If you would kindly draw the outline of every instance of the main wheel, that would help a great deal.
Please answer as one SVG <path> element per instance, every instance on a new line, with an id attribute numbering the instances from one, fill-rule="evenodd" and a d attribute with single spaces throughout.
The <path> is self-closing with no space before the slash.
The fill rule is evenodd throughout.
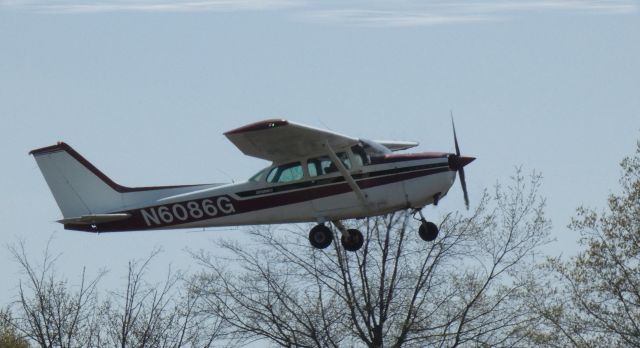
<path id="1" fill-rule="evenodd" d="M 333 239 L 333 235 L 330 229 L 324 225 L 316 225 L 310 230 L 309 235 L 309 240 L 311 245 L 316 248 L 320 249 L 324 249 L 328 247 L 331 243 Z"/>
<path id="2" fill-rule="evenodd" d="M 359 230 L 355 229 L 348 229 L 346 232 L 342 234 L 341 239 L 341 243 L 344 249 L 348 251 L 356 251 L 360 249 L 364 243 L 364 238 L 362 234 Z"/>
<path id="3" fill-rule="evenodd" d="M 421 238 L 422 239 L 429 242 L 434 240 L 437 238 L 439 231 L 437 225 L 436 225 L 432 222 L 423 221 L 423 222 L 420 226 L 418 231 Z"/>

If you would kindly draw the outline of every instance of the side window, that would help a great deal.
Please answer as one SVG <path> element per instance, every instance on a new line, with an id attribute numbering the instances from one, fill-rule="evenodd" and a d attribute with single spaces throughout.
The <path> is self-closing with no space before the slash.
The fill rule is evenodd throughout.
<path id="1" fill-rule="evenodd" d="M 272 169 L 267 176 L 267 182 L 272 183 L 281 183 L 294 181 L 302 179 L 304 175 L 301 164 L 298 162 L 288 164 L 279 166 Z"/>
<path id="2" fill-rule="evenodd" d="M 308 160 L 307 163 L 308 171 L 310 176 L 313 177 L 327 174 L 334 173 L 339 171 L 331 159 L 327 156 L 320 157 L 314 158 Z M 336 154 L 343 164 L 347 169 L 351 169 L 351 163 L 348 156 L 345 152 L 341 152 Z"/>
<path id="3" fill-rule="evenodd" d="M 307 164 L 309 175 L 312 177 L 323 175 L 337 170 L 328 156 L 323 156 L 321 157 L 314 158 L 307 160 Z"/>
<path id="4" fill-rule="evenodd" d="M 320 175 L 321 175 L 321 169 L 322 167 L 320 163 L 317 159 L 309 159 L 307 162 L 307 167 L 309 175 L 309 176 L 314 177 Z"/>
<path id="5" fill-rule="evenodd" d="M 351 169 L 352 166 L 348 154 L 344 152 L 339 152 L 341 153 L 337 153 L 338 158 L 339 158 L 345 167 L 347 169 Z"/>
<path id="6" fill-rule="evenodd" d="M 354 156 L 354 160 L 356 161 L 359 166 L 361 166 L 369 164 L 368 156 L 362 146 L 358 145 L 354 145 L 356 146 L 351 147 L 352 152 Z"/>

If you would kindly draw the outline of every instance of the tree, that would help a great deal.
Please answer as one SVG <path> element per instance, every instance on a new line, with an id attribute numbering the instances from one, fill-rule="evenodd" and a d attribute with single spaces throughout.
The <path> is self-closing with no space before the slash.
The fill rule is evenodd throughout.
<path id="1" fill-rule="evenodd" d="M 97 303 L 96 290 L 97 283 L 104 273 L 102 272 L 92 280 L 87 280 L 84 268 L 78 286 L 72 288 L 67 279 L 59 279 L 55 271 L 56 257 L 51 254 L 49 248 L 50 240 L 43 254 L 42 264 L 38 266 L 33 265 L 28 259 L 24 243 L 8 247 L 14 258 L 20 265 L 26 276 L 25 283 L 21 280 L 19 284 L 18 314 L 15 318 L 15 328 L 26 337 L 41 347 L 64 347 L 95 346 L 97 329 L 93 310 Z"/>
<path id="2" fill-rule="evenodd" d="M 0 348 L 29 348 L 28 342 L 20 335 L 16 331 L 14 322 L 12 317 L 10 311 L 5 309 L 5 310 L 0 311 Z"/>
<path id="3" fill-rule="evenodd" d="M 337 243 L 324 250 L 313 249 L 308 244 L 305 230 L 297 228 L 281 231 L 266 227 L 253 229 L 254 246 L 227 242 L 221 243 L 229 256 L 219 256 L 203 251 L 192 253 L 204 270 L 191 279 L 191 289 L 201 298 L 200 311 L 223 319 L 229 339 L 242 343 L 264 339 L 281 346 L 332 347 L 360 345 L 372 347 L 391 346 L 408 346 L 513 345 L 521 340 L 526 327 L 537 319 L 523 300 L 530 277 L 532 257 L 538 248 L 548 242 L 549 222 L 544 215 L 544 200 L 538 194 L 541 178 L 534 174 L 526 181 L 519 169 L 508 187 L 497 186 L 492 196 L 486 193 L 468 217 L 458 213 L 449 214 L 440 225 L 440 237 L 430 244 L 417 239 L 417 226 L 409 211 L 346 223 L 353 228 L 359 228 L 366 235 L 366 242 L 359 252 L 347 252 Z"/>
<path id="4" fill-rule="evenodd" d="M 110 346 L 123 347 L 181 347 L 185 346 L 202 347 L 209 347 L 219 335 L 219 323 L 214 317 L 200 318 L 194 309 L 198 299 L 195 295 L 178 286 L 182 279 L 182 273 L 173 274 L 170 269 L 164 281 L 158 284 L 150 284 L 145 281 L 145 275 L 152 260 L 161 250 L 155 250 L 147 259 L 130 261 L 128 267 L 126 286 L 120 291 L 112 292 L 110 299 L 104 303 L 103 316 L 106 340 Z"/>
<path id="5" fill-rule="evenodd" d="M 169 271 L 165 280 L 156 284 L 148 283 L 145 278 L 150 262 L 160 252 L 156 249 L 147 259 L 130 261 L 128 265 L 125 288 L 100 294 L 104 299 L 99 301 L 97 284 L 106 271 L 101 271 L 98 276 L 87 282 L 84 268 L 78 286 L 72 286 L 67 279 L 57 274 L 55 264 L 57 258 L 52 256 L 48 244 L 41 265 L 34 266 L 27 256 L 24 243 L 9 248 L 15 259 L 21 265 L 27 280 L 20 282 L 18 299 L 2 316 L 3 340 L 6 332 L 17 339 L 22 335 L 39 347 L 181 347 L 185 346 L 208 347 L 218 338 L 220 322 L 210 316 L 202 317 L 194 310 L 198 298 L 185 287 L 180 273 L 175 274 Z M 14 331 L 3 331 L 6 326 Z"/>
<path id="6" fill-rule="evenodd" d="M 619 346 L 640 347 L 640 142 L 638 142 L 635 156 L 625 158 L 622 162 L 621 193 L 609 195 L 607 209 L 599 213 L 580 207 L 569 228 L 581 234 L 580 245 L 583 249 L 574 257 L 565 262 L 559 257 L 549 260 L 547 270 L 551 271 L 551 276 L 537 287 L 538 291 L 531 294 L 531 306 L 546 319 L 535 337 L 537 342 L 562 346 L 592 347 L 607 346 Z"/>

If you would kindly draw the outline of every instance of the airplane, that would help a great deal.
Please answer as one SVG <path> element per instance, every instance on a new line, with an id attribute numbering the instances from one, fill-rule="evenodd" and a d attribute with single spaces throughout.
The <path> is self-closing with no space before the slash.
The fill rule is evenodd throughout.
<path id="1" fill-rule="evenodd" d="M 317 223 L 309 232 L 310 245 L 319 249 L 327 248 L 333 242 L 333 234 L 326 223 L 331 222 L 341 231 L 341 244 L 346 251 L 358 251 L 364 243 L 364 236 L 356 229 L 345 229 L 340 220 L 376 216 L 410 208 L 420 216 L 419 236 L 426 241 L 436 240 L 439 231 L 437 225 L 426 220 L 421 211 L 426 205 L 438 203 L 448 192 L 459 174 L 467 210 L 469 201 L 463 168 L 476 158 L 461 155 L 452 117 L 455 153 L 437 152 L 395 153 L 418 146 L 416 141 L 374 141 L 350 136 L 281 119 L 268 119 L 223 133 L 243 154 L 271 161 L 270 165 L 241 183 L 140 187 L 126 187 L 116 183 L 64 142 L 31 151 L 63 215 L 60 221 L 65 229 L 98 233 L 110 232 L 309 222 Z"/>

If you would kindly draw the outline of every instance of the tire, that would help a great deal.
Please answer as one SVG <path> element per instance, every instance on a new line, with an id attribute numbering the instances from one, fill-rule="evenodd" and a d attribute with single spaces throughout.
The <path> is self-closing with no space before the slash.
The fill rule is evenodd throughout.
<path id="1" fill-rule="evenodd" d="M 344 249 L 348 251 L 357 251 L 363 246 L 364 242 L 364 238 L 362 234 L 359 230 L 355 229 L 348 229 L 341 237 L 341 243 Z"/>
<path id="2" fill-rule="evenodd" d="M 328 247 L 332 243 L 333 237 L 331 230 L 327 227 L 323 225 L 317 225 L 312 228 L 309 233 L 309 238 L 310 244 L 314 247 L 318 249 L 324 249 Z"/>
<path id="3" fill-rule="evenodd" d="M 423 222 L 420 226 L 418 232 L 419 232 L 419 236 L 425 241 L 429 242 L 434 241 L 437 237 L 439 233 L 438 227 L 432 222 Z"/>

